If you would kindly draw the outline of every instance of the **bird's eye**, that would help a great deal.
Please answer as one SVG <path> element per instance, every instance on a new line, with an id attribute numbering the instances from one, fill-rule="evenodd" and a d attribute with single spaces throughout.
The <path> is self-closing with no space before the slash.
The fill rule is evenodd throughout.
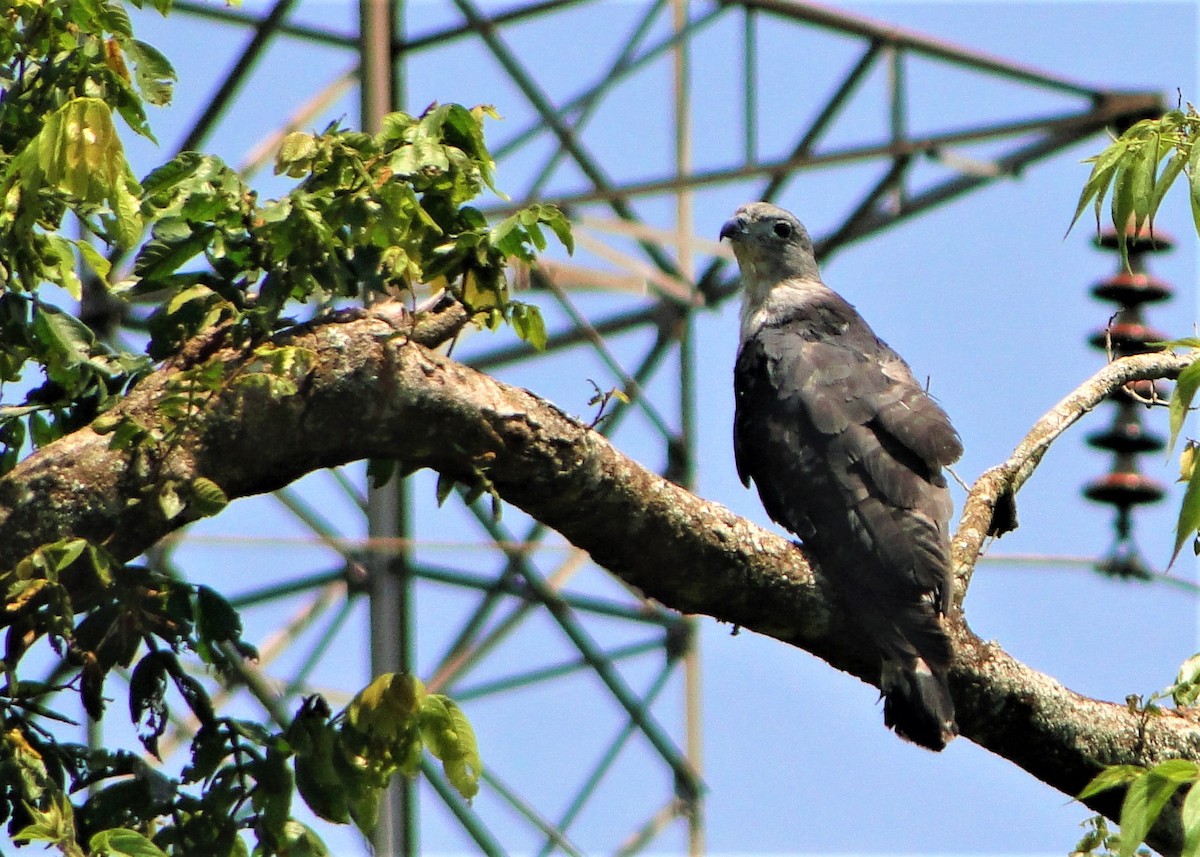
<path id="1" fill-rule="evenodd" d="M 784 221 L 778 221 L 774 224 L 773 229 L 774 233 L 780 238 L 785 239 L 790 238 L 793 232 L 792 226 L 788 223 Z"/>

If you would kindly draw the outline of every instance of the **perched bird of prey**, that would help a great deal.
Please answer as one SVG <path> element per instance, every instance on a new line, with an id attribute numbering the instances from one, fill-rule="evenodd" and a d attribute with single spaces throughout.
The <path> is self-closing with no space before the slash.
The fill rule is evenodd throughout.
<path id="1" fill-rule="evenodd" d="M 764 202 L 742 205 L 719 233 L 730 240 L 741 271 L 744 290 L 735 381 L 734 452 L 739 475 L 747 488 L 753 479 L 769 517 L 799 536 L 823 572 L 837 583 L 846 608 L 880 653 L 885 723 L 905 739 L 938 751 L 958 733 L 947 678 L 952 649 L 941 623 L 952 595 L 948 525 L 952 507 L 942 469 L 959 458 L 963 447 L 945 412 L 924 392 L 901 357 L 879 339 L 853 307 L 821 281 L 808 231 L 790 212 Z"/>

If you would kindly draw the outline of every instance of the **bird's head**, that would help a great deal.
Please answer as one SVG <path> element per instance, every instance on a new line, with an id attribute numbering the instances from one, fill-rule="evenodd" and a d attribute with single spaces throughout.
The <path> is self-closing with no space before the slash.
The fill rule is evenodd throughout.
<path id="1" fill-rule="evenodd" d="M 820 281 L 810 236 L 802 223 L 791 212 L 766 202 L 754 202 L 740 206 L 720 230 L 720 239 L 729 239 L 744 278 L 781 280 L 792 279 Z"/>

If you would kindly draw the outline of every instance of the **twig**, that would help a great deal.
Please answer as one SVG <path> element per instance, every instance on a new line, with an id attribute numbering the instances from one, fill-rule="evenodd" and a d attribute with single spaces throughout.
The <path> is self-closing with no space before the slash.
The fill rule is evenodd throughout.
<path id="1" fill-rule="evenodd" d="M 1081 417 L 1131 381 L 1175 378 L 1185 368 L 1200 359 L 1200 351 L 1184 353 L 1160 352 L 1124 357 L 1109 363 L 1039 419 L 1018 445 L 1007 461 L 984 472 L 969 492 L 952 546 L 952 554 L 957 582 L 955 602 L 961 604 L 986 537 L 1015 528 L 1015 516 L 1010 526 L 998 526 L 1017 492 L 1030 477 L 1053 442 Z"/>

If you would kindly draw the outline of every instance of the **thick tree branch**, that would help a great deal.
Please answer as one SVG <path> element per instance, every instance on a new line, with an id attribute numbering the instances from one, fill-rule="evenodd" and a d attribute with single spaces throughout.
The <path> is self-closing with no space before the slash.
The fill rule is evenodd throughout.
<path id="1" fill-rule="evenodd" d="M 602 565 L 647 595 L 683 612 L 706 614 L 808 650 L 840 669 L 876 684 L 878 659 L 861 649 L 832 591 L 795 545 L 657 476 L 624 456 L 601 436 L 528 391 L 507 386 L 425 348 L 458 328 L 444 317 L 413 326 L 408 318 L 384 307 L 373 313 L 297 329 L 285 340 L 315 355 L 300 392 L 288 396 L 267 385 L 229 384 L 197 416 L 189 432 L 164 459 L 149 461 L 110 447 L 109 438 L 85 428 L 37 452 L 0 481 L 0 568 L 8 568 L 39 544 L 74 535 L 105 543 L 121 558 L 131 558 L 186 521 L 186 514 L 167 522 L 147 492 L 163 480 L 208 477 L 232 498 L 272 490 L 313 470 L 368 457 L 397 458 L 412 467 L 430 467 L 468 481 L 484 472 L 503 498 L 559 531 Z M 1170 712 L 1148 721 L 1125 707 L 1081 697 L 976 637 L 959 614 L 949 620 L 957 652 L 951 678 L 963 734 L 1068 794 L 1075 794 L 1105 764 L 1183 757 L 1200 760 L 1200 731 L 1193 720 Z M 1177 373 L 1189 360 L 1151 354 L 1113 364 L 1044 418 L 1007 463 L 985 475 L 973 491 L 956 547 L 964 586 L 999 496 L 1020 487 L 1051 440 L 1077 417 L 1126 380 Z M 148 425 L 161 420 L 154 403 L 169 389 L 176 371 L 166 369 L 142 382 L 118 409 Z M 1173 816 L 1157 829 L 1153 845 L 1170 853 L 1180 847 L 1178 817 Z M 250 371 L 248 356 L 224 349 L 216 353 L 232 373 Z M 1094 805 L 1112 816 L 1120 808 L 1110 799 Z"/>

